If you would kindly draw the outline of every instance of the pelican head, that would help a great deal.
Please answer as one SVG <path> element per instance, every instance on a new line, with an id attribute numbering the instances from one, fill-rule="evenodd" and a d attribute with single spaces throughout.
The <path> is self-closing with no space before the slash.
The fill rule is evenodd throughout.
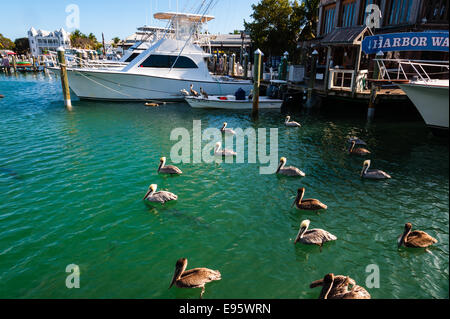
<path id="1" fill-rule="evenodd" d="M 286 116 L 286 122 L 289 122 L 291 118 L 290 116 Z"/>
<path id="2" fill-rule="evenodd" d="M 305 220 L 300 224 L 300 228 L 296 238 L 294 242 L 295 245 L 300 239 L 301 239 L 303 235 L 307 230 L 310 224 L 310 220 Z"/>
<path id="3" fill-rule="evenodd" d="M 282 167 L 286 164 L 287 160 L 285 157 L 282 157 L 280 160 L 278 168 L 276 172 L 277 173 L 279 172 Z"/>
<path id="4" fill-rule="evenodd" d="M 173 285 L 179 278 L 185 270 L 187 266 L 188 262 L 186 258 L 181 258 L 176 262 L 174 274 L 170 284 L 169 289 L 173 286 Z"/>
<path id="5" fill-rule="evenodd" d="M 361 177 L 366 173 L 369 168 L 371 164 L 371 161 L 369 160 L 365 160 L 367 161 L 364 161 L 362 170 L 360 175 Z"/>
<path id="6" fill-rule="evenodd" d="M 158 173 L 165 164 L 166 162 L 166 157 L 161 157 L 160 160 L 160 164 L 158 169 Z"/>
<path id="7" fill-rule="evenodd" d="M 226 128 L 227 126 L 227 122 L 224 122 L 223 125 L 222 130 Z"/>
<path id="8" fill-rule="evenodd" d="M 305 188 L 299 188 L 298 191 L 297 195 L 291 207 L 294 207 L 295 204 L 301 202 L 301 201 L 303 197 L 305 192 Z"/>
<path id="9" fill-rule="evenodd" d="M 150 185 L 148 190 L 146 194 L 143 199 L 144 200 L 152 193 L 156 191 L 157 189 L 157 185 L 155 184 L 151 184 L 153 185 Z"/>
<path id="10" fill-rule="evenodd" d="M 166 160 L 166 157 L 161 157 L 160 160 L 160 162 L 166 162 L 167 158 Z"/>
<path id="11" fill-rule="evenodd" d="M 221 142 L 217 142 L 215 145 L 215 150 L 218 151 L 221 147 Z"/>
<path id="12" fill-rule="evenodd" d="M 405 225 L 404 232 L 398 242 L 398 246 L 399 248 L 403 245 L 405 237 L 411 232 L 412 228 L 412 224 L 410 223 L 406 223 Z"/>
<path id="13" fill-rule="evenodd" d="M 330 274 L 325 275 L 323 279 L 323 287 L 319 298 L 322 299 L 327 299 L 333 285 L 334 281 L 334 274 L 330 273 Z"/>

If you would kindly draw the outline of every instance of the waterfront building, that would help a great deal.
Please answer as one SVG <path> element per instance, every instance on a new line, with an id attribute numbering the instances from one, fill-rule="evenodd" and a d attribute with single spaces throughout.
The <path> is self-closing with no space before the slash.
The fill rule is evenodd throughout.
<path id="1" fill-rule="evenodd" d="M 315 89 L 320 93 L 327 95 L 355 96 L 355 94 L 364 93 L 368 94 L 366 78 L 371 78 L 374 70 L 374 62 L 375 54 L 369 55 L 364 54 L 361 49 L 362 42 L 365 36 L 380 34 L 402 32 L 415 32 L 431 30 L 447 30 L 449 21 L 449 0 L 321 0 L 319 7 L 319 20 L 317 26 L 317 36 L 314 40 L 302 42 L 298 45 L 310 55 L 314 50 L 318 52 L 317 63 L 317 71 Z M 448 52 L 408 51 L 398 52 L 389 52 L 383 57 L 397 59 L 438 60 L 443 61 L 448 60 Z M 311 59 L 307 59 L 308 76 L 311 67 L 310 63 Z"/>
<path id="2" fill-rule="evenodd" d="M 28 37 L 31 55 L 38 56 L 46 53 L 49 51 L 56 51 L 58 47 L 71 48 L 70 38 L 70 34 L 62 28 L 58 30 L 52 32 L 41 30 L 42 29 L 37 30 L 32 27 L 28 32 Z"/>

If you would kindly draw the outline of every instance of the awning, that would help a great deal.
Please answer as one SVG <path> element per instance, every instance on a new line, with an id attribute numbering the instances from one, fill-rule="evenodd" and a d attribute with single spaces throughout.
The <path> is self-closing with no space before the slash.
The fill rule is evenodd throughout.
<path id="1" fill-rule="evenodd" d="M 365 26 L 353 26 L 355 27 L 337 28 L 333 30 L 333 31 L 326 35 L 324 37 L 321 42 L 322 45 L 356 45 L 360 44 L 364 35 L 368 28 Z"/>

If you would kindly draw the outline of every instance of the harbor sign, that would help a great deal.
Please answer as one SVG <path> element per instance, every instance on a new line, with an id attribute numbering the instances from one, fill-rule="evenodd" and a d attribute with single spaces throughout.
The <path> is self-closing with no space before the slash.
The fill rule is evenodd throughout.
<path id="1" fill-rule="evenodd" d="M 399 33 L 383 34 L 365 37 L 362 43 L 362 49 L 364 53 L 371 54 L 380 52 L 399 51 L 438 51 L 449 52 L 449 31 L 434 31 L 432 32 L 413 32 Z"/>

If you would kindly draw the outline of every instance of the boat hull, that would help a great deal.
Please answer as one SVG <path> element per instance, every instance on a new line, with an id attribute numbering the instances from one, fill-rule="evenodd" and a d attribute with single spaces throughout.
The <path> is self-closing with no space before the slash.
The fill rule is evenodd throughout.
<path id="1" fill-rule="evenodd" d="M 207 92 L 211 94 L 233 94 L 240 88 L 249 93 L 253 86 L 249 81 L 231 81 L 227 82 L 211 81 L 205 81 L 178 79 L 121 72 L 103 71 L 68 69 L 67 71 L 70 89 L 81 99 L 102 100 L 133 101 L 160 100 L 183 100 L 184 98 L 180 91 L 181 89 L 189 90 L 190 85 L 193 84 L 195 90 L 199 91 L 201 86 Z"/>
<path id="2" fill-rule="evenodd" d="M 409 83 L 411 84 L 398 84 L 407 95 L 416 107 L 427 125 L 432 128 L 444 129 L 449 130 L 449 86 L 443 86 L 419 84 Z"/>
<path id="3" fill-rule="evenodd" d="M 186 102 L 193 108 L 218 109 L 222 109 L 243 110 L 252 109 L 253 105 L 252 100 L 243 100 L 245 101 L 237 100 L 220 100 L 218 96 L 209 96 L 208 99 L 192 97 L 186 97 Z M 261 109 L 277 109 L 281 108 L 283 102 L 282 100 L 270 99 L 266 97 L 260 97 L 258 108 Z"/>

